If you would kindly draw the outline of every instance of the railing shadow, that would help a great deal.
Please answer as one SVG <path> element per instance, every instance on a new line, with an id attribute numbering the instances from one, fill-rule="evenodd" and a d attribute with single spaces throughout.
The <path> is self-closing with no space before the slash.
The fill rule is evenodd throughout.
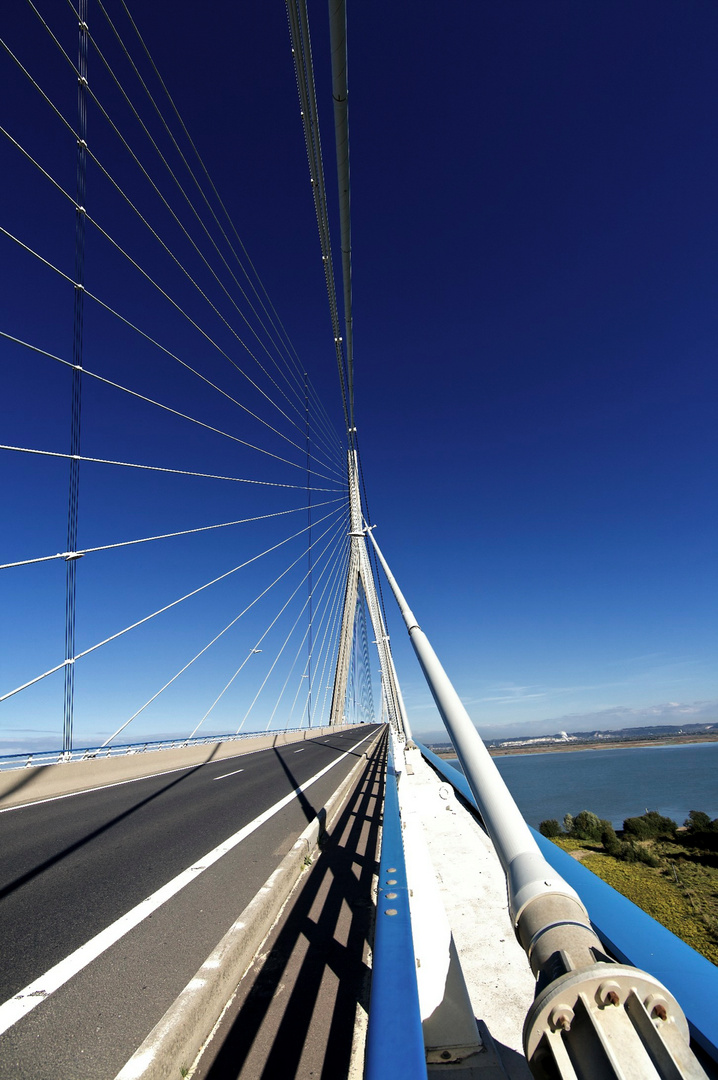
<path id="1" fill-rule="evenodd" d="M 370 972 L 363 959 L 364 945 L 371 942 L 373 930 L 372 876 L 378 872 L 378 840 L 387 736 L 369 761 L 355 792 L 324 843 L 321 854 L 308 875 L 268 954 L 247 978 L 251 983 L 211 1065 L 201 1074 L 205 1080 L 228 1080 L 243 1076 L 268 1080 L 297 1077 L 309 1036 L 313 1042 L 311 1075 L 326 1080 L 341 1080 L 348 1072 L 358 1002 L 368 1011 Z M 331 986 L 328 990 L 325 978 L 329 973 Z M 304 1060 L 301 1075 L 308 1075 Z M 280 1001 L 281 1016 L 274 1015 Z"/>
<path id="2" fill-rule="evenodd" d="M 75 842 L 58 852 L 0 889 L 0 901 L 46 871 L 134 814 L 174 787 L 180 784 L 211 761 L 218 750 L 216 745 L 205 761 L 193 767 L 161 788 Z"/>

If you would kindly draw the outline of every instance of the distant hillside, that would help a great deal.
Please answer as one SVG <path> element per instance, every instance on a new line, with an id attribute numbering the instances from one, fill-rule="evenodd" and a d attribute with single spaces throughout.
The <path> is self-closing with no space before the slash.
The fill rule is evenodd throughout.
<path id="1" fill-rule="evenodd" d="M 645 742 L 687 741 L 691 739 L 718 738 L 718 721 L 711 723 L 700 723 L 677 725 L 649 725 L 611 730 L 602 730 L 563 732 L 540 736 L 504 739 L 485 739 L 485 745 L 494 753 L 536 749 L 567 749 L 594 745 Z M 430 749 L 439 754 L 454 754 L 450 742 L 431 742 Z"/>

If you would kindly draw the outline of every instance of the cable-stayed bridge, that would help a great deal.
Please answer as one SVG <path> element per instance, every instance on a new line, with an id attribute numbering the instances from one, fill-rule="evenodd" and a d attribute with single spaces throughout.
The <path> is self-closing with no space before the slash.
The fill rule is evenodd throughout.
<path id="1" fill-rule="evenodd" d="M 3 266 L 8 267 L 2 337 L 6 389 L 2 445 L 6 525 L 2 558 L 4 799 L 4 992 L 0 1015 L 5 1050 L 0 1076 L 41 1076 L 61 1067 L 69 1076 L 176 1075 L 192 1063 L 187 1046 L 204 1039 L 219 1013 L 215 986 L 229 954 L 238 979 L 271 924 L 261 900 L 313 859 L 321 830 L 344 813 L 336 792 L 354 799 L 375 831 L 343 841 L 365 859 L 361 903 L 368 906 L 382 806 L 383 830 L 366 1075 L 425 1075 L 425 1068 L 519 1076 L 527 1069 L 476 1026 L 451 931 L 408 904 L 426 875 L 426 857 L 401 835 L 418 811 L 420 785 L 440 784 L 415 747 L 392 656 L 357 435 L 354 382 L 345 12 L 331 4 L 330 33 L 336 154 L 322 147 L 308 15 L 303 1 L 286 5 L 308 169 L 303 175 L 307 217 L 313 204 L 320 240 L 311 255 L 328 294 L 324 354 L 306 357 L 265 285 L 142 33 L 141 13 L 97 0 L 56 8 L 28 2 L 14 10 L 3 44 L 4 170 Z M 545 999 L 534 1005 L 525 1048 L 535 1075 L 704 1075 L 688 1051 L 684 1014 L 654 974 L 634 973 L 634 959 L 600 940 L 574 888 L 550 868 L 493 774 L 476 732 L 387 567 L 409 633 L 470 782 L 458 804 L 445 786 L 438 795 L 466 820 L 474 845 L 481 831 L 466 806 L 476 803 L 508 876 L 511 919 Z M 307 1060 L 283 1046 L 282 1021 L 256 1075 L 301 1075 Z M 323 1075 L 344 1075 L 358 1059 L 345 1029 L 339 1056 L 324 1059 Z M 689 1012 L 693 1035 L 708 1052 L 712 1037 Z M 329 217 L 336 207 L 339 243 L 332 251 Z M 434 975 L 417 983 L 415 952 Z M 576 1004 L 590 983 L 595 1008 Z"/>

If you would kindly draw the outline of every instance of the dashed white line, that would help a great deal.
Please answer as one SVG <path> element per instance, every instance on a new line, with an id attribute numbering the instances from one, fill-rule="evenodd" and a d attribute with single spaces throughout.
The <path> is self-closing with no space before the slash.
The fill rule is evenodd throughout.
<path id="1" fill-rule="evenodd" d="M 294 752 L 295 754 L 301 752 L 303 752 L 304 748 L 300 748 L 299 750 L 295 750 Z"/>
<path id="2" fill-rule="evenodd" d="M 234 771 L 227 774 L 223 774 L 217 777 L 212 778 L 215 780 L 218 780 L 241 773 L 245 770 L 243 769 L 239 769 Z"/>

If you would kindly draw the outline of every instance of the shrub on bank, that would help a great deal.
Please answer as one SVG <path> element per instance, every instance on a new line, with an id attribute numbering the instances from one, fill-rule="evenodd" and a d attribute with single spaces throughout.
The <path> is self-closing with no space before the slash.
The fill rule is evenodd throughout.
<path id="1" fill-rule="evenodd" d="M 585 810 L 574 817 L 568 813 L 564 820 L 565 832 L 554 818 L 541 823 L 541 831 L 566 852 L 581 850 L 583 864 L 653 916 L 714 963 L 718 963 L 718 861 L 711 850 L 718 850 L 718 819 L 713 821 L 702 812 L 692 810 L 683 830 L 678 831 L 676 823 L 655 811 L 624 821 L 625 830 L 617 834 L 611 823 Z M 711 853 L 701 854 L 700 847 L 708 848 Z M 598 822 L 598 837 L 594 836 Z"/>
<path id="2" fill-rule="evenodd" d="M 562 835 L 562 830 L 559 822 L 555 819 L 547 819 L 539 823 L 539 832 L 545 837 L 551 839 Z"/>
<path id="3" fill-rule="evenodd" d="M 640 840 L 654 839 L 662 837 L 669 839 L 674 838 L 678 827 L 676 822 L 669 818 L 661 815 L 656 811 L 647 811 L 644 815 L 625 819 L 623 825 L 623 831 L 630 836 Z"/>
<path id="4" fill-rule="evenodd" d="M 571 835 L 579 839 L 592 840 L 600 841 L 602 828 L 602 823 L 596 814 L 586 810 L 582 810 L 573 820 L 573 826 Z"/>
<path id="5" fill-rule="evenodd" d="M 692 810 L 684 823 L 686 830 L 682 838 L 684 844 L 710 851 L 718 851 L 718 819 L 711 820 L 705 812 Z"/>

